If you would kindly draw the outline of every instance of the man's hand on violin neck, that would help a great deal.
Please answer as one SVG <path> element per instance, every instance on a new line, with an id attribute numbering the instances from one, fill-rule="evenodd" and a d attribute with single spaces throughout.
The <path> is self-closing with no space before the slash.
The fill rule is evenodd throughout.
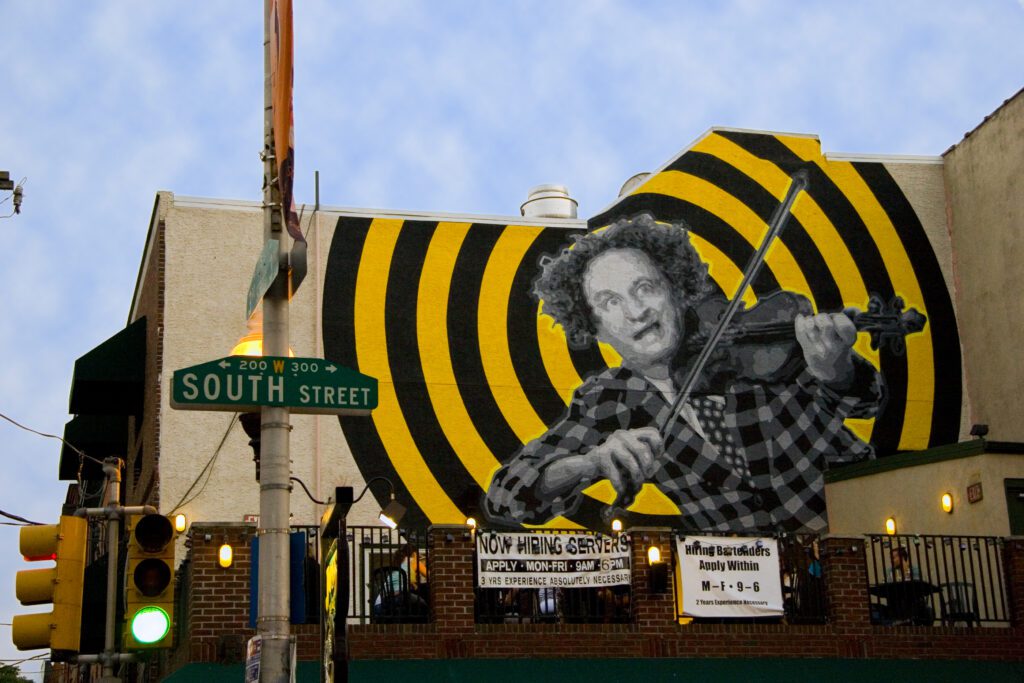
<path id="1" fill-rule="evenodd" d="M 852 320 L 842 313 L 825 313 L 811 316 L 796 315 L 795 324 L 795 336 L 801 347 L 809 372 L 819 381 L 834 386 L 847 386 L 852 380 L 854 374 L 852 347 L 857 337 L 857 331 Z"/>
<path id="2" fill-rule="evenodd" d="M 587 454 L 591 465 L 595 468 L 590 480 L 607 479 L 620 496 L 634 496 L 654 474 L 657 467 L 657 455 L 661 453 L 663 446 L 662 439 L 657 429 L 653 427 L 615 431 L 601 444 L 593 449 Z"/>

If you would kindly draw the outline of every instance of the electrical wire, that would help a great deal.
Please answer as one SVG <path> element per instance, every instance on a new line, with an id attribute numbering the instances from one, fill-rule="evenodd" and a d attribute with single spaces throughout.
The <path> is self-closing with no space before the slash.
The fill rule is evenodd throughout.
<path id="1" fill-rule="evenodd" d="M 25 525 L 40 525 L 41 523 L 32 521 L 17 515 L 10 514 L 0 509 L 0 516 L 6 517 L 8 518 L 24 524 Z"/>
<path id="2" fill-rule="evenodd" d="M 38 431 L 21 424 L 3 413 L 0 413 L 0 417 L 16 426 L 24 430 L 43 437 L 55 439 L 60 441 L 81 457 L 91 460 L 103 466 L 103 461 L 96 458 L 85 453 L 61 437 L 56 435 Z"/>
<path id="3" fill-rule="evenodd" d="M 222 439 L 206 464 L 183 495 L 181 500 L 168 512 L 168 515 L 172 515 L 182 507 L 196 499 L 205 489 L 212 477 L 212 467 L 227 439 L 240 413 L 234 413 L 230 419 Z M 198 483 L 203 477 L 205 473 L 207 475 L 206 480 L 197 492 L 191 498 L 187 498 Z"/>

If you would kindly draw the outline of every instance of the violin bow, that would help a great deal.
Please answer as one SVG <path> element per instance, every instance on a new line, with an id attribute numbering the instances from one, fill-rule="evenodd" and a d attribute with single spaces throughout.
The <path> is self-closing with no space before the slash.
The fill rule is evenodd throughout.
<path id="1" fill-rule="evenodd" d="M 762 267 L 769 249 L 781 232 L 791 214 L 792 207 L 798 195 L 808 187 L 809 175 L 806 169 L 802 168 L 792 174 L 790 185 L 784 198 L 775 210 L 771 218 L 768 230 L 763 239 L 761 244 L 747 265 L 737 290 L 731 299 L 719 322 L 690 369 L 672 406 L 669 418 L 658 431 L 664 440 L 677 420 L 697 381 L 734 316 L 743 306 L 742 298 Z M 619 511 L 629 507 L 636 500 L 634 495 L 625 496 L 621 495 L 602 513 L 607 521 L 616 516 Z"/>
<path id="2" fill-rule="evenodd" d="M 662 438 L 666 438 L 679 416 L 697 381 L 734 316 L 743 306 L 742 298 L 764 263 L 768 250 L 782 231 L 790 216 L 792 207 L 799 193 L 807 188 L 809 180 L 806 169 L 800 168 L 791 177 L 791 182 L 786 195 L 775 211 L 769 224 L 769 228 L 756 252 L 748 263 L 736 292 L 731 298 L 717 325 L 687 374 L 672 407 L 669 418 L 659 431 Z"/>

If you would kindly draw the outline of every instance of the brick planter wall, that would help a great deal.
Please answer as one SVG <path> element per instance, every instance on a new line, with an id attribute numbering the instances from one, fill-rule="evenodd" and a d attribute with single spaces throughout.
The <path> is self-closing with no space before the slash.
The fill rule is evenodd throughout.
<path id="1" fill-rule="evenodd" d="M 428 534 L 432 621 L 426 624 L 349 625 L 347 649 L 352 660 L 484 658 L 735 658 L 946 659 L 1024 661 L 1024 540 L 1009 540 L 1004 548 L 1005 576 L 1014 626 L 1006 628 L 900 627 L 872 625 L 868 608 L 867 573 L 863 538 L 824 538 L 821 544 L 821 560 L 829 607 L 828 625 L 748 624 L 679 624 L 676 620 L 674 595 L 650 592 L 646 548 L 657 543 L 664 559 L 671 561 L 673 541 L 670 531 L 657 529 L 633 530 L 633 624 L 476 624 L 474 616 L 474 541 L 464 527 L 433 527 Z M 186 634 L 174 655 L 175 667 L 188 662 L 225 662 L 244 655 L 244 642 L 255 632 L 248 628 L 250 541 L 256 529 L 250 525 L 193 525 L 187 596 Z M 299 636 L 299 657 L 303 660 L 319 660 L 319 627 L 313 625 L 291 627 Z M 226 570 L 216 565 L 217 549 L 226 538 L 235 548 L 235 566 Z"/>
<path id="2" fill-rule="evenodd" d="M 172 657 L 175 668 L 194 662 L 231 663 L 244 661 L 246 641 L 257 632 L 249 627 L 251 541 L 256 533 L 256 527 L 249 524 L 197 524 L 192 525 L 189 534 L 191 546 L 188 563 L 183 568 L 187 593 L 185 614 L 177 614 L 176 619 L 181 622 L 183 637 L 178 642 Z M 320 632 L 319 625 L 291 625 L 291 633 L 298 635 L 298 656 L 300 660 L 320 660 Z M 218 563 L 218 549 L 225 541 L 233 546 L 233 565 L 222 569 Z"/>
<path id="3" fill-rule="evenodd" d="M 886 658 L 915 659 L 1024 660 L 1024 568 L 1024 541 L 1009 541 L 1006 547 L 1006 574 L 1015 628 L 885 627 L 870 623 L 864 538 L 825 538 L 822 543 L 822 563 L 829 607 L 828 625 L 750 624 L 677 624 L 673 594 L 655 595 L 649 591 L 646 549 L 651 542 L 659 545 L 663 558 L 671 558 L 672 536 L 667 530 L 633 530 L 633 612 L 636 620 L 631 624 L 473 624 L 472 543 L 462 535 L 462 527 L 439 527 L 431 530 L 431 579 L 434 623 L 417 625 L 350 625 L 349 652 L 351 659 L 522 658 L 659 658 L 663 657 L 760 658 Z"/>

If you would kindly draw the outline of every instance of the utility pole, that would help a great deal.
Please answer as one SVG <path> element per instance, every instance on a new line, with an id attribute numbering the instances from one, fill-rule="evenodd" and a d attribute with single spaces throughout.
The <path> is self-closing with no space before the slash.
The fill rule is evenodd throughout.
<path id="1" fill-rule="evenodd" d="M 261 636 L 260 683 L 287 683 L 290 675 L 289 597 L 290 589 L 289 563 L 290 473 L 289 446 L 290 408 L 263 405 L 261 409 L 261 461 L 259 543 L 259 583 L 257 633 Z M 280 272 L 263 299 L 263 355 L 288 356 L 289 318 L 288 245 L 283 228 L 281 195 L 278 187 L 274 140 L 271 70 L 271 1 L 264 0 L 264 64 L 265 68 L 263 170 L 263 240 L 278 239 Z"/>

